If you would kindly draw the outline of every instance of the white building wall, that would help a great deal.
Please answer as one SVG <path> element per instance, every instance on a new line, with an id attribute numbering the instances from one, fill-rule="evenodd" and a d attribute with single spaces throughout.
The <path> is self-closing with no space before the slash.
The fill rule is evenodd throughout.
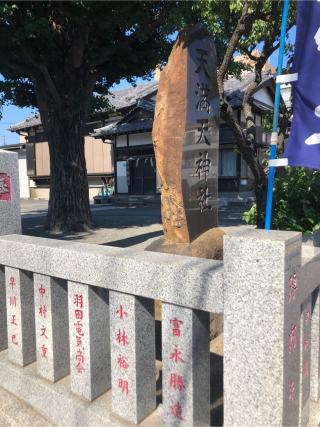
<path id="1" fill-rule="evenodd" d="M 26 156 L 26 152 L 21 150 L 18 154 L 19 170 L 19 174 L 20 194 L 20 198 L 30 199 L 30 196 L 29 183 L 29 179 L 27 175 L 27 167 Z"/>

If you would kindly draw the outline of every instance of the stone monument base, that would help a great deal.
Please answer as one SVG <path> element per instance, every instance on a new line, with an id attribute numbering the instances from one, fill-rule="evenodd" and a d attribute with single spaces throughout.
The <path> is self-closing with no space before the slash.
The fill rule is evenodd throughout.
<path id="1" fill-rule="evenodd" d="M 167 253 L 210 259 L 221 260 L 223 259 L 223 235 L 225 234 L 219 227 L 214 227 L 201 235 L 191 243 L 166 243 L 163 238 L 158 239 L 149 245 L 145 250 L 149 251 Z"/>
<path id="2" fill-rule="evenodd" d="M 145 250 L 149 251 L 167 253 L 210 259 L 223 260 L 223 237 L 225 233 L 219 227 L 214 227 L 202 234 L 191 243 L 166 243 L 163 238 L 158 239 L 149 245 Z M 210 339 L 214 338 L 223 332 L 223 315 L 219 314 L 210 314 Z M 155 316 L 156 320 L 161 321 L 161 301 L 155 301 Z"/>

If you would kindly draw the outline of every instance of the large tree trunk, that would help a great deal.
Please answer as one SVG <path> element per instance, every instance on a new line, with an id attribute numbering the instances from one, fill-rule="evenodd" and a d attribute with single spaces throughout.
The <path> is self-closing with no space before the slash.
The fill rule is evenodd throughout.
<path id="1" fill-rule="evenodd" d="M 90 78 L 80 70 L 70 74 L 63 72 L 58 80 L 60 84 L 56 85 L 49 76 L 44 82 L 39 79 L 34 82 L 37 100 L 42 122 L 49 146 L 50 162 L 50 192 L 47 222 L 47 228 L 53 231 L 86 231 L 93 226 L 89 202 L 89 195 L 84 145 L 84 136 L 89 102 L 95 81 L 94 77 Z"/>
<path id="2" fill-rule="evenodd" d="M 61 114 L 61 110 L 56 112 L 51 110 L 50 113 L 46 112 L 42 112 L 42 118 L 49 144 L 50 162 L 50 193 L 47 226 L 51 231 L 80 231 L 87 230 L 93 225 L 91 215 L 89 203 L 89 196 L 84 146 L 85 114 L 78 113 L 74 115 L 69 111 L 65 111 L 65 114 Z"/>

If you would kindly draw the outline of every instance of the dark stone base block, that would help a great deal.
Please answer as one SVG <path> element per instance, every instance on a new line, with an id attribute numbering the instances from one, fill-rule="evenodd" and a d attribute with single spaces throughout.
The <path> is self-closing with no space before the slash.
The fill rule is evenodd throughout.
<path id="1" fill-rule="evenodd" d="M 149 245 L 145 250 L 149 251 L 167 253 L 210 259 L 221 260 L 223 259 L 223 235 L 225 234 L 221 229 L 214 227 L 201 235 L 191 243 L 166 243 L 163 237 L 158 239 Z"/>

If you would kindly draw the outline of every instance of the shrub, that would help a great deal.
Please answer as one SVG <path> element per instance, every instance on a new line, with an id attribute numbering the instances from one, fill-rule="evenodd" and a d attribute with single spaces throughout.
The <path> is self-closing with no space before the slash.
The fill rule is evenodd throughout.
<path id="1" fill-rule="evenodd" d="M 272 229 L 290 230 L 308 233 L 320 229 L 320 171 L 297 167 L 289 167 L 283 170 L 279 170 L 275 180 L 273 206 Z M 256 224 L 256 208 L 254 204 L 249 210 L 244 213 L 243 218 L 248 224 Z"/>

